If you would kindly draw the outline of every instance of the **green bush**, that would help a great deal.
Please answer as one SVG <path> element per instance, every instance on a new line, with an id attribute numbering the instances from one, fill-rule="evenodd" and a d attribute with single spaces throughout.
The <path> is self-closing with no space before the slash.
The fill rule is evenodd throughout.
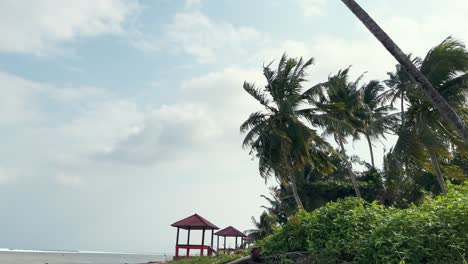
<path id="1" fill-rule="evenodd" d="M 458 263 L 464 262 L 468 251 L 468 186 L 449 186 L 450 190 L 446 196 L 440 196 L 436 198 L 429 197 L 420 205 L 402 209 L 381 206 L 376 203 L 368 203 L 363 200 L 355 198 L 348 198 L 327 204 L 323 207 L 309 213 L 304 211 L 297 214 L 285 225 L 263 240 L 258 242 L 265 254 L 276 254 L 297 251 L 306 251 L 318 259 L 326 259 L 328 263 L 347 261 L 357 263 Z"/>
<path id="2" fill-rule="evenodd" d="M 188 259 L 182 259 L 175 261 L 171 261 L 171 263 L 178 264 L 221 264 L 230 262 L 239 258 L 243 256 L 241 255 L 224 255 L 223 254 L 213 257 L 204 256 L 202 257 L 198 256 L 192 257 Z"/>

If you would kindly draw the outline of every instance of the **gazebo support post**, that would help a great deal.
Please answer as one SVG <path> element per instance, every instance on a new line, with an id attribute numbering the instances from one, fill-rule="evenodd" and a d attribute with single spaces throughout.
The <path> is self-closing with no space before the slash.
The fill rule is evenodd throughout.
<path id="1" fill-rule="evenodd" d="M 217 236 L 217 247 L 218 255 L 220 253 L 219 250 L 219 236 Z"/>
<path id="2" fill-rule="evenodd" d="M 214 236 L 214 229 L 212 229 L 211 236 L 211 247 L 213 250 Z"/>
<path id="3" fill-rule="evenodd" d="M 190 233 L 191 229 L 192 228 L 188 227 L 188 232 L 187 241 L 187 245 L 190 245 Z M 189 255 L 190 250 L 191 249 L 187 248 L 186 253 L 186 257 L 189 258 L 190 254 Z"/>
<path id="4" fill-rule="evenodd" d="M 177 230 L 176 243 L 176 251 L 175 256 L 177 260 L 179 253 L 178 244 L 179 246 L 179 235 L 180 229 L 178 226 Z"/>
<path id="5" fill-rule="evenodd" d="M 235 239 L 235 249 L 237 249 L 238 240 L 238 236 L 236 236 Z"/>
<path id="6" fill-rule="evenodd" d="M 202 248 L 200 250 L 200 256 L 203 256 L 204 254 L 203 245 L 204 247 L 205 233 L 205 228 L 203 228 L 202 231 L 202 244 L 201 242 Z"/>
<path id="7" fill-rule="evenodd" d="M 226 236 L 224 236 L 224 253 L 226 253 Z"/>

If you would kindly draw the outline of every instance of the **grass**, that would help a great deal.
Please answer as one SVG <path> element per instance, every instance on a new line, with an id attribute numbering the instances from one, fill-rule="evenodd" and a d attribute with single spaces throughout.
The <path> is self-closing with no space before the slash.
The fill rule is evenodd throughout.
<path id="1" fill-rule="evenodd" d="M 239 258 L 243 256 L 241 255 L 238 254 L 234 255 L 221 255 L 213 257 L 206 257 L 208 256 L 200 257 L 192 257 L 188 259 L 181 259 L 177 261 L 172 261 L 169 263 L 178 264 L 221 264 L 230 262 Z"/>

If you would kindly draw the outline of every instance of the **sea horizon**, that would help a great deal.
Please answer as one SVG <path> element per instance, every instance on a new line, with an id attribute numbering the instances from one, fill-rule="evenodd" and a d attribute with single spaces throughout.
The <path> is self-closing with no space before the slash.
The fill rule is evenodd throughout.
<path id="1" fill-rule="evenodd" d="M 108 251 L 92 250 L 70 249 L 35 249 L 13 248 L 0 248 L 0 252 L 20 252 L 43 253 L 73 253 L 96 254 L 106 254 L 137 255 L 168 255 L 173 253 L 163 252 L 128 252 Z"/>
<path id="2" fill-rule="evenodd" d="M 172 254 L 166 253 L 140 253 L 118 252 L 91 251 L 87 250 L 38 250 L 24 249 L 0 248 L 0 263 L 9 264 L 22 264 L 26 263 L 31 264 L 42 264 L 46 263 L 51 264 L 122 264 L 140 264 L 160 261 L 164 261 L 172 259 Z"/>

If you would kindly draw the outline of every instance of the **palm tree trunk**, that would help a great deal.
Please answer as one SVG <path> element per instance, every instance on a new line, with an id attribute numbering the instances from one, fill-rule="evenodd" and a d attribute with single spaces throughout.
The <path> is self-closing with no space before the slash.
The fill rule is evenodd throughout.
<path id="1" fill-rule="evenodd" d="M 350 162 L 348 157 L 347 157 L 343 143 L 342 137 L 338 135 L 338 139 L 343 157 L 345 158 L 346 165 L 350 179 L 351 179 L 356 196 L 356 197 L 360 198 L 361 197 L 355 174 L 354 173 L 352 169 L 352 166 Z"/>
<path id="2" fill-rule="evenodd" d="M 296 204 L 299 210 L 303 210 L 304 208 L 301 200 L 297 189 L 297 185 L 296 176 L 294 172 L 292 172 L 289 174 L 290 186 L 293 193 L 294 199 L 295 197 Z"/>
<path id="3" fill-rule="evenodd" d="M 443 194 L 447 194 L 447 189 L 444 178 L 440 169 L 440 165 L 436 154 L 434 151 L 430 150 L 429 151 L 430 157 L 432 166 L 434 171 L 436 175 L 436 178 L 439 184 Z"/>
<path id="4" fill-rule="evenodd" d="M 397 45 L 363 9 L 353 0 L 341 0 L 350 10 L 368 29 L 383 45 L 403 67 L 413 79 L 421 85 L 422 89 L 431 100 L 434 107 L 437 108 L 440 113 L 448 123 L 452 125 L 460 136 L 464 139 L 465 143 L 468 144 L 468 128 L 464 122 L 432 85 L 427 79 L 416 67 Z"/>
<path id="5" fill-rule="evenodd" d="M 371 140 L 368 134 L 366 132 L 366 138 L 368 142 L 371 158 L 371 163 L 373 168 L 375 168 L 374 156 L 372 144 Z"/>
<path id="6" fill-rule="evenodd" d="M 403 126 L 404 122 L 404 91 L 402 91 L 401 94 L 401 122 L 403 123 L 401 123 Z"/>

